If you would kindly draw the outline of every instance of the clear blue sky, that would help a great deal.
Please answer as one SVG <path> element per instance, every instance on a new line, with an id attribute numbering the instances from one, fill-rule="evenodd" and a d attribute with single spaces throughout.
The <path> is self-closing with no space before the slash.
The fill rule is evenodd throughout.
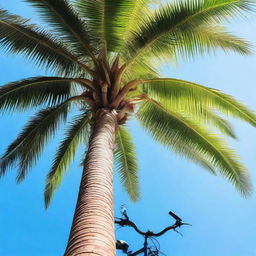
<path id="1" fill-rule="evenodd" d="M 242 198 L 228 182 L 219 177 L 212 176 L 197 166 L 179 157 L 153 142 L 134 121 L 130 123 L 137 147 L 140 164 L 140 174 L 142 198 L 137 204 L 131 204 L 120 186 L 117 175 L 115 181 L 115 202 L 116 216 L 119 216 L 119 206 L 124 203 L 128 205 L 128 212 L 130 216 L 142 228 L 156 231 L 170 224 L 171 220 L 167 213 L 172 210 L 194 226 L 182 228 L 183 237 L 171 232 L 160 239 L 161 250 L 169 256 L 256 256 L 256 224 L 255 220 L 256 206 L 255 192 L 252 197 L 246 200 Z M 47 148 L 38 164 L 28 176 L 25 182 L 19 185 L 15 185 L 15 167 L 4 179 L 0 180 L 0 256 L 61 256 L 64 251 L 73 215 L 81 172 L 79 165 L 79 159 L 82 151 L 78 153 L 78 157 L 71 167 L 55 197 L 48 211 L 44 211 L 43 195 L 45 176 L 49 169 L 59 136 Z M 198 57 L 196 61 L 182 62 L 176 67 L 163 67 L 162 72 L 165 76 L 181 78 L 219 89 L 231 94 L 256 110 L 256 101 L 255 70 L 256 56 L 243 57 L 235 54 L 218 52 L 217 54 L 203 57 Z M 256 183 L 256 129 L 237 121 L 233 121 L 239 140 L 230 142 L 240 154 L 243 161 L 251 172 L 254 187 Z M 44 75 L 43 71 L 36 68 L 27 60 L 16 56 L 6 55 L 0 50 L 0 84 L 38 75 Z M 0 115 L 0 153 L 3 153 L 8 144 L 14 139 L 32 112 Z M 256 18 L 251 17 L 246 21 L 237 21 L 229 25 L 230 29 L 256 45 Z M 0 0 L 0 7 L 33 19 L 33 22 L 39 22 L 35 12 L 19 0 Z M 133 249 L 138 249 L 142 244 L 142 239 L 129 228 L 116 230 L 117 239 L 127 240 Z"/>

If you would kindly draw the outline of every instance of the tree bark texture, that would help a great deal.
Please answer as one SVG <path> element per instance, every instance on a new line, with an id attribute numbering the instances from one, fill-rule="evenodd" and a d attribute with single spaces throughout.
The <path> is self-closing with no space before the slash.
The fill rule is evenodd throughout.
<path id="1" fill-rule="evenodd" d="M 116 254 L 114 228 L 114 219 L 113 184 L 113 162 L 114 164 L 113 154 L 115 143 L 116 111 L 109 112 L 102 110 L 96 118 L 91 137 L 89 142 L 89 146 L 85 160 L 83 173 L 82 175 L 79 194 L 68 243 L 64 256 L 115 256 Z"/>

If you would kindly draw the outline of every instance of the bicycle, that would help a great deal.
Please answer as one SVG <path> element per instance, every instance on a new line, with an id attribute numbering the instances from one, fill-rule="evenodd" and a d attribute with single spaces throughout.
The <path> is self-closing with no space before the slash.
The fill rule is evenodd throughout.
<path id="1" fill-rule="evenodd" d="M 129 251 L 129 246 L 125 241 L 121 240 L 117 240 L 116 243 L 116 250 L 120 250 L 128 256 L 135 256 L 144 253 L 144 256 L 158 256 L 159 254 L 166 255 L 161 252 L 160 251 L 160 245 L 156 238 L 157 237 L 159 237 L 163 235 L 167 232 L 171 230 L 173 230 L 178 233 L 181 234 L 177 229 L 184 225 L 191 225 L 187 223 L 183 223 L 181 218 L 171 211 L 169 211 L 169 215 L 175 220 L 174 224 L 165 228 L 161 231 L 157 233 L 152 232 L 154 231 L 149 230 L 145 232 L 141 231 L 134 222 L 130 220 L 127 214 L 126 208 L 122 208 L 121 214 L 125 217 L 123 218 L 115 218 L 115 224 L 117 224 L 123 227 L 125 226 L 132 227 L 136 232 L 144 237 L 144 243 L 143 247 L 135 252 Z M 153 246 L 149 248 L 148 241 L 148 240 L 152 240 L 150 241 L 153 242 Z"/>

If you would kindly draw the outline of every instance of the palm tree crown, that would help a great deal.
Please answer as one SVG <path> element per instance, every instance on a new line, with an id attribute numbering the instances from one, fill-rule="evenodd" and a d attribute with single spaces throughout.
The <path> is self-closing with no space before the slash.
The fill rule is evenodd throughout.
<path id="1" fill-rule="evenodd" d="M 67 115 L 74 109 L 80 111 L 66 131 L 65 137 L 60 144 L 47 179 L 45 193 L 45 201 L 48 206 L 55 191 L 61 183 L 62 177 L 80 144 L 86 144 L 100 109 L 114 110 L 117 114 L 115 161 L 124 185 L 132 200 L 139 198 L 138 179 L 138 166 L 133 142 L 125 123 L 131 118 L 136 117 L 145 130 L 158 142 L 180 154 L 185 156 L 201 165 L 212 173 L 219 172 L 229 179 L 245 196 L 250 192 L 251 188 L 246 169 L 239 161 L 238 157 L 232 149 L 228 147 L 221 135 L 225 135 L 236 138 L 232 128 L 224 116 L 233 116 L 256 126 L 256 115 L 232 97 L 220 91 L 187 81 L 161 77 L 157 72 L 158 60 L 174 61 L 180 56 L 188 58 L 220 48 L 225 51 L 232 50 L 242 54 L 250 54 L 250 47 L 248 43 L 226 31 L 221 23 L 253 9 L 253 3 L 248 0 L 192 0 L 176 1 L 153 8 L 151 0 L 77 0 L 70 2 L 66 0 L 25 0 L 36 8 L 49 27 L 48 32 L 24 19 L 5 10 L 0 9 L 0 46 L 12 53 L 21 54 L 34 61 L 36 65 L 46 68 L 56 74 L 52 77 L 34 77 L 10 83 L 0 88 L 0 107 L 2 111 L 26 110 L 39 106 L 44 107 L 26 125 L 15 141 L 11 143 L 2 157 L 0 164 L 0 175 L 3 176 L 14 163 L 18 163 L 17 182 L 22 181 L 35 163 L 48 141 L 55 133 L 59 126 L 67 120 Z"/>

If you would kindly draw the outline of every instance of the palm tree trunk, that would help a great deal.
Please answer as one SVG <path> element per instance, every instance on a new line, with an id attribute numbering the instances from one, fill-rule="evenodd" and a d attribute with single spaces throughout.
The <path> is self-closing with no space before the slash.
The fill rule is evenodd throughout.
<path id="1" fill-rule="evenodd" d="M 116 256 L 114 229 L 113 196 L 113 153 L 115 142 L 116 112 L 112 111 L 101 110 L 97 116 L 91 137 L 89 142 L 89 146 L 85 161 L 76 208 L 72 225 L 69 239 L 65 254 L 65 256 Z"/>

